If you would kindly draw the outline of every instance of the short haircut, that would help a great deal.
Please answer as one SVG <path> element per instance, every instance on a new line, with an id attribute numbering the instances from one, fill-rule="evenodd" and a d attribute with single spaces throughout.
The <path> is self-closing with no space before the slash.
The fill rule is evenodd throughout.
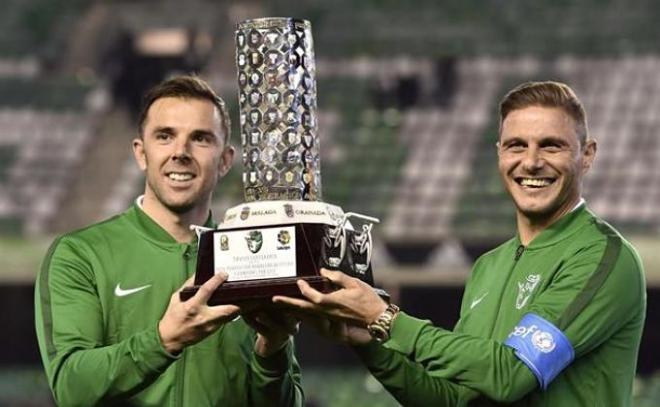
<path id="1" fill-rule="evenodd" d="M 150 89 L 144 96 L 138 123 L 140 137 L 143 137 L 144 126 L 150 107 L 156 100 L 169 97 L 180 98 L 188 98 L 206 100 L 210 101 L 217 108 L 221 118 L 221 124 L 224 135 L 224 143 L 229 144 L 231 125 L 229 115 L 224 100 L 215 93 L 208 83 L 196 76 L 192 75 L 179 75 L 166 80 Z"/>
<path id="2" fill-rule="evenodd" d="M 584 146 L 588 136 L 587 117 L 583 106 L 573 90 L 567 85 L 563 83 L 550 81 L 542 82 L 527 82 L 519 85 L 506 94 L 499 105 L 500 132 L 504 121 L 510 112 L 532 106 L 537 106 L 555 108 L 559 108 L 565 111 L 569 116 L 573 118 L 576 124 L 576 132 L 581 146 Z"/>

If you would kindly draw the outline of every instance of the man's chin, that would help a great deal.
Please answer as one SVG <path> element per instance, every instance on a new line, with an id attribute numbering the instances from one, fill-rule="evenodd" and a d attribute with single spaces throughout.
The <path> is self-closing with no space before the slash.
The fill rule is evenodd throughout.
<path id="1" fill-rule="evenodd" d="M 195 202 L 184 201 L 186 202 L 163 202 L 164 206 L 170 211 L 177 214 L 184 214 L 189 212 L 196 206 Z"/>
<path id="2" fill-rule="evenodd" d="M 164 207 L 173 213 L 180 214 L 184 214 L 190 211 L 196 207 L 200 201 L 198 198 L 189 196 L 162 196 L 158 199 Z"/>
<path id="3" fill-rule="evenodd" d="M 171 212 L 179 215 L 187 213 L 194 209 L 201 204 L 207 202 L 210 192 L 200 190 L 191 188 L 187 190 L 180 190 L 180 191 L 169 189 L 165 187 L 159 188 L 153 188 L 151 182 L 148 185 L 153 196 L 159 203 L 162 206 Z"/>
<path id="4" fill-rule="evenodd" d="M 517 206 L 518 212 L 528 219 L 533 223 L 545 223 L 549 221 L 552 221 L 558 218 L 563 214 L 559 213 L 563 210 L 559 207 L 548 205 L 538 206 Z"/>
<path id="5" fill-rule="evenodd" d="M 518 208 L 518 211 L 526 218 L 536 222 L 541 221 L 552 216 L 552 211 L 540 209 Z"/>
<path id="6" fill-rule="evenodd" d="M 553 213 L 556 209 L 550 203 L 538 202 L 528 202 L 515 202 L 517 211 L 525 217 L 531 220 L 541 220 L 545 218 L 551 217 Z"/>

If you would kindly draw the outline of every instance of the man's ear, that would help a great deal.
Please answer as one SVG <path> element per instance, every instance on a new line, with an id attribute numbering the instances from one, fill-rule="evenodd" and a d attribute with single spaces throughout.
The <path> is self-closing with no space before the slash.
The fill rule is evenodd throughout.
<path id="1" fill-rule="evenodd" d="M 146 171 L 147 165 L 144 149 L 144 142 L 140 137 L 133 139 L 132 145 L 134 157 L 139 167 L 142 171 Z"/>
<path id="2" fill-rule="evenodd" d="M 234 147 L 229 145 L 224 148 L 222 152 L 220 157 L 220 161 L 218 167 L 218 172 L 220 177 L 224 177 L 228 172 L 232 166 L 235 153 Z"/>
<path id="3" fill-rule="evenodd" d="M 597 143 L 595 139 L 590 138 L 585 141 L 585 145 L 582 151 L 582 171 L 584 175 L 591 167 L 595 158 L 597 150 Z"/>

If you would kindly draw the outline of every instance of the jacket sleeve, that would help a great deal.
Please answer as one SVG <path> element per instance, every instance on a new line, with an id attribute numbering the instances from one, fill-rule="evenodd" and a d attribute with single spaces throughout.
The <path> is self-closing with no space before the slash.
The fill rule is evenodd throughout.
<path id="1" fill-rule="evenodd" d="M 91 406 L 100 402 L 130 397 L 151 384 L 176 358 L 165 351 L 160 341 L 156 320 L 153 326 L 116 344 L 105 345 L 103 334 L 103 316 L 93 273 L 81 247 L 65 237 L 56 240 L 50 248 L 40 270 L 35 289 L 35 321 L 40 352 L 50 387 L 59 406 Z"/>
<path id="2" fill-rule="evenodd" d="M 617 235 L 610 235 L 604 245 L 586 247 L 572 257 L 565 267 L 566 271 L 559 273 L 547 291 L 541 294 L 530 306 L 530 311 L 550 321 L 562 331 L 570 341 L 574 349 L 576 358 L 585 355 L 598 347 L 625 325 L 636 319 L 642 324 L 645 312 L 646 296 L 645 282 L 643 268 L 636 251 Z"/>
<path id="3" fill-rule="evenodd" d="M 421 365 L 412 361 L 404 355 L 376 343 L 353 347 L 358 356 L 373 375 L 388 391 L 397 401 L 406 406 L 427 406 L 432 405 L 440 407 L 457 407 L 466 406 L 468 401 L 478 396 L 478 393 L 464 386 L 459 385 L 441 377 L 435 376 Z"/>
<path id="4" fill-rule="evenodd" d="M 549 285 L 530 305 L 529 311 L 544 318 L 562 331 L 571 343 L 577 357 L 583 356 L 606 340 L 639 312 L 644 296 L 642 271 L 634 255 L 629 252 L 620 255 L 620 242 L 612 238 L 604 245 L 599 243 L 584 248 L 570 257 L 555 275 Z M 454 382 L 471 388 L 491 399 L 502 402 L 513 402 L 539 386 L 533 373 L 515 354 L 513 349 L 497 341 L 446 330 L 432 326 L 430 322 L 419 320 L 402 313 L 394 321 L 391 337 L 386 346 L 411 358 L 424 366 L 431 372 Z"/>
<path id="5" fill-rule="evenodd" d="M 385 343 L 385 347 L 402 354 L 423 366 L 430 374 L 444 378 L 462 386 L 468 387 L 493 400 L 500 402 L 513 402 L 536 387 L 536 379 L 530 370 L 518 360 L 512 349 L 492 339 L 487 339 L 450 331 L 433 326 L 429 321 L 420 320 L 401 312 L 394 322 L 391 339 Z"/>
<path id="6" fill-rule="evenodd" d="M 301 375 L 300 368 L 294 354 L 293 339 L 284 348 L 267 358 L 262 357 L 253 352 L 251 364 L 251 379 L 250 387 L 251 405 L 258 406 L 274 406 L 291 407 L 304 405 L 304 395 L 301 383 Z"/>

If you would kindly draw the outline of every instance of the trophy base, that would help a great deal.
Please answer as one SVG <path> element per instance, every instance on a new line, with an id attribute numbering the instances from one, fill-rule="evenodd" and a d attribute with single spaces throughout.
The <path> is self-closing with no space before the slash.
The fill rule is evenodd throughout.
<path id="1" fill-rule="evenodd" d="M 370 226 L 357 233 L 339 207 L 320 202 L 290 201 L 263 201 L 240 205 L 227 211 L 224 222 L 218 229 L 206 231 L 200 235 L 194 286 L 180 291 L 180 298 L 184 301 L 192 297 L 207 280 L 220 272 L 228 274 L 228 280 L 213 293 L 208 302 L 212 305 L 254 302 L 269 302 L 274 295 L 303 298 L 296 283 L 301 278 L 316 290 L 326 293 L 335 290 L 334 285 L 326 278 L 320 275 L 321 268 L 338 270 L 374 286 L 370 262 Z M 380 289 L 377 293 L 386 300 L 389 296 Z"/>
<path id="2" fill-rule="evenodd" d="M 333 285 L 328 279 L 320 275 L 320 268 L 324 266 L 322 261 L 321 246 L 324 230 L 323 224 L 294 223 L 282 225 L 272 225 L 265 227 L 244 227 L 214 230 L 203 233 L 200 238 L 198 257 L 194 286 L 182 289 L 179 296 L 183 302 L 195 295 L 201 285 L 216 274 L 218 268 L 233 277 L 217 288 L 208 301 L 210 305 L 243 303 L 248 302 L 269 302 L 274 295 L 281 295 L 300 298 L 301 294 L 296 282 L 301 279 L 317 290 L 326 293 L 333 290 Z M 254 252 L 248 250 L 249 245 L 245 238 L 252 235 L 257 230 L 262 244 L 258 247 L 252 247 Z M 245 279 L 235 279 L 242 272 Z M 288 276 L 281 276 L 287 272 Z"/>
<path id="3" fill-rule="evenodd" d="M 237 304 L 248 302 L 265 302 L 269 303 L 274 295 L 281 295 L 290 297 L 303 298 L 296 283 L 297 280 L 304 280 L 313 288 L 321 292 L 326 293 L 333 291 L 332 283 L 327 278 L 319 276 L 305 276 L 303 277 L 282 278 L 256 281 L 248 281 L 226 282 L 213 293 L 208 301 L 208 305 Z M 197 292 L 200 286 L 185 287 L 180 293 L 181 300 L 185 301 L 194 296 Z"/>

